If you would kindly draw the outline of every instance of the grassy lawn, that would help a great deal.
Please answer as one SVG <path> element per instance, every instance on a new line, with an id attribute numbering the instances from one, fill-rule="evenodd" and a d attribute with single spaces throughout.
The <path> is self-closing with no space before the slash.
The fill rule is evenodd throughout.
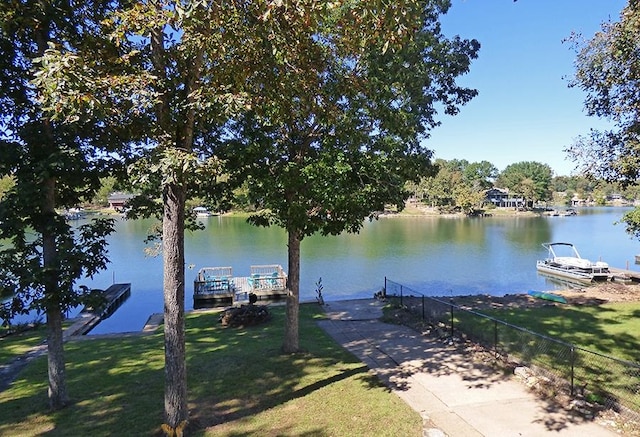
<path id="1" fill-rule="evenodd" d="M 13 359 L 24 354 L 34 347 L 42 343 L 46 338 L 46 328 L 43 324 L 42 326 L 6 336 L 0 337 L 0 364 L 7 363 Z M 0 335 L 4 334 L 5 329 L 0 329 Z"/>
<path id="2" fill-rule="evenodd" d="M 597 306 L 581 306 L 559 305 L 536 308 L 497 310 L 485 310 L 481 312 L 529 330 L 571 343 L 581 347 L 607 355 L 626 360 L 640 363 L 640 302 L 620 302 L 604 304 Z"/>
<path id="3" fill-rule="evenodd" d="M 283 337 L 284 307 L 272 308 L 273 320 L 266 324 L 245 329 L 221 327 L 216 313 L 194 313 L 187 316 L 187 353 L 189 404 L 194 436 L 287 436 L 310 435 L 319 436 L 422 435 L 421 417 L 367 372 L 366 367 L 329 338 L 314 322 L 324 316 L 318 305 L 301 305 L 300 320 L 300 344 L 305 353 L 284 356 L 279 352 Z M 163 417 L 163 337 L 161 332 L 150 336 L 125 338 L 104 338 L 66 343 L 67 381 L 73 404 L 64 410 L 52 413 L 47 411 L 46 386 L 46 357 L 41 357 L 31 363 L 8 390 L 0 393 L 0 435 L 88 435 L 95 436 L 126 435 L 158 435 Z"/>
<path id="4" fill-rule="evenodd" d="M 608 405 L 612 402 L 618 402 L 640 413 L 640 396 L 638 390 L 638 382 L 640 375 L 640 342 L 640 303 L 636 302 L 610 303 L 597 306 L 561 305 L 552 305 L 536 308 L 515 308 L 479 311 L 495 318 L 563 342 L 559 343 L 495 323 L 491 320 L 458 311 L 455 321 L 458 329 L 491 346 L 497 337 L 500 350 L 529 364 L 540 366 L 566 381 L 573 380 L 578 393 L 585 389 L 587 399 Z M 580 348 L 572 351 L 571 344 Z"/>

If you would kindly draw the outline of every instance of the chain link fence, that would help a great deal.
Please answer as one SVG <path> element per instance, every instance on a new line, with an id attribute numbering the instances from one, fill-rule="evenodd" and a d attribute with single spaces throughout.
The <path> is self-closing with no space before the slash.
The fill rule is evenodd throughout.
<path id="1" fill-rule="evenodd" d="M 484 314 L 457 306 L 443 298 L 428 296 L 385 278 L 385 292 L 387 298 L 391 298 L 426 322 L 452 337 L 457 335 L 479 344 L 495 353 L 496 358 L 503 357 L 527 367 L 537 374 L 550 380 L 555 388 L 568 394 L 572 397 L 579 397 L 591 403 L 596 403 L 619 414 L 624 420 L 625 431 L 640 436 L 640 363 L 626 361 L 588 350 L 572 344 L 531 331 Z"/>

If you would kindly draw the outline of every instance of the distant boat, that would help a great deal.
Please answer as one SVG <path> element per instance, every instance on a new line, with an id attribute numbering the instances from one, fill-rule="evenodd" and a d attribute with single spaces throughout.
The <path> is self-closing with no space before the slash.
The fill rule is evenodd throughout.
<path id="1" fill-rule="evenodd" d="M 587 259 L 582 258 L 573 244 L 558 242 L 556 243 L 546 243 L 542 245 L 548 250 L 548 256 L 546 259 L 537 261 L 537 270 L 542 273 L 560 277 L 564 279 L 576 281 L 582 283 L 588 283 L 596 281 L 604 281 L 608 280 L 610 276 L 609 265 L 605 262 L 593 262 Z M 569 256 L 558 256 L 555 251 L 558 249 L 570 250 Z"/>
<path id="2" fill-rule="evenodd" d="M 214 215 L 205 207 L 194 207 L 193 210 L 197 217 L 208 217 Z"/>
<path id="3" fill-rule="evenodd" d="M 65 215 L 66 220 L 79 220 L 85 217 L 85 213 L 83 209 L 81 208 L 71 208 L 66 211 L 64 215 Z"/>
<path id="4" fill-rule="evenodd" d="M 574 209 L 568 209 L 560 213 L 560 216 L 575 216 L 577 215 L 577 211 Z"/>

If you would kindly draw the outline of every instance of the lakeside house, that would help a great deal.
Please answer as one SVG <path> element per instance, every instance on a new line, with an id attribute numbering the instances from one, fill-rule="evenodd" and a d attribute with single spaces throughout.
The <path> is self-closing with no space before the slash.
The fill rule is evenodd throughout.
<path id="1" fill-rule="evenodd" d="M 120 210 L 124 208 L 129 200 L 135 196 L 131 194 L 119 192 L 115 192 L 109 195 L 107 199 L 110 207 L 116 210 Z"/>
<path id="2" fill-rule="evenodd" d="M 526 201 L 524 197 L 520 195 L 514 195 L 510 194 L 508 189 L 492 188 L 486 191 L 486 200 L 491 203 L 496 207 L 505 208 L 521 208 L 526 206 Z"/>

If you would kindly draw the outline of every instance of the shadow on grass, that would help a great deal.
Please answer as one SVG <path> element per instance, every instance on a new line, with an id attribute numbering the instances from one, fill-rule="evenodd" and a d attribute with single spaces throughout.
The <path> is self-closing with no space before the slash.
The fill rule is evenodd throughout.
<path id="1" fill-rule="evenodd" d="M 544 370 L 545 376 L 549 376 L 569 392 L 572 383 L 574 396 L 597 401 L 601 406 L 621 413 L 623 406 L 633 411 L 640 412 L 640 397 L 637 390 L 637 381 L 640 376 L 640 345 L 637 316 L 638 312 L 625 304 L 612 304 L 595 306 L 569 305 L 550 305 L 538 308 L 528 308 L 485 311 L 490 315 L 544 336 L 536 336 L 530 332 L 518 330 L 508 325 L 500 325 L 497 334 L 484 335 L 485 344 L 493 344 L 493 336 L 499 339 L 500 349 L 527 365 L 535 365 Z M 470 316 L 466 319 L 467 331 L 491 333 L 494 322 Z M 562 429 L 565 418 L 552 417 L 544 422 L 552 430 Z M 576 414 L 568 420 L 575 423 L 586 420 L 583 416 Z"/>
<path id="2" fill-rule="evenodd" d="M 189 330 L 200 332 L 197 337 L 189 335 L 187 351 L 198 349 L 199 353 L 188 353 L 189 380 L 192 417 L 200 429 L 254 415 L 290 401 L 307 396 L 313 392 L 350 377 L 367 372 L 368 369 L 332 341 L 316 325 L 314 315 L 302 306 L 300 320 L 300 346 L 303 352 L 290 355 L 282 354 L 280 350 L 284 334 L 284 317 L 282 311 L 273 312 L 272 319 L 268 324 L 246 328 L 224 328 L 212 317 L 196 317 Z"/>
<path id="3" fill-rule="evenodd" d="M 258 414 L 262 412 L 296 399 L 302 398 L 316 391 L 356 375 L 363 374 L 362 379 L 372 386 L 381 384 L 377 379 L 367 374 L 368 368 L 364 366 L 354 368 L 345 369 L 324 379 L 305 385 L 300 386 L 300 381 L 288 381 L 280 380 L 277 385 L 272 387 L 267 396 L 260 393 L 251 394 L 244 391 L 240 397 L 229 396 L 216 396 L 216 393 L 210 393 L 208 398 L 205 394 L 194 402 L 194 408 L 191 412 L 191 418 L 198 428 L 206 428 Z M 289 375 L 290 378 L 295 378 L 295 375 Z"/>
<path id="4" fill-rule="evenodd" d="M 81 435 L 117 435 L 128 429 L 134 435 L 152 435 L 162 422 L 163 388 L 163 365 L 162 336 L 155 335 L 146 337 L 101 339 L 97 338 L 84 341 L 73 341 L 65 344 L 66 376 L 70 405 L 62 410 L 53 412 L 48 409 L 47 390 L 47 360 L 45 355 L 31 362 L 9 388 L 0 394 L 0 435 L 48 435 L 52 436 Z"/>
<path id="5" fill-rule="evenodd" d="M 331 431 L 336 435 L 345 435 L 352 424 L 352 409 L 359 409 L 363 424 L 358 433 L 365 429 L 384 430 L 388 425 L 389 402 L 399 402 L 395 415 L 407 423 L 415 419 L 419 426 L 419 417 L 402 416 L 406 411 L 415 414 L 398 400 L 387 397 L 378 378 L 368 373 L 365 366 L 332 340 L 315 322 L 323 316 L 317 306 L 300 306 L 300 346 L 303 352 L 291 355 L 280 354 L 284 331 L 284 308 L 273 309 L 270 323 L 245 329 L 221 327 L 216 313 L 192 313 L 187 318 L 186 347 L 191 431 L 257 414 L 263 423 L 279 427 L 291 435 L 323 435 L 322 427 L 314 421 L 298 428 L 296 421 L 306 420 L 309 404 L 321 415 L 327 404 L 326 396 L 333 396 L 332 406 L 343 401 L 345 406 L 327 418 L 324 427 L 345 424 L 346 430 Z M 109 338 L 93 337 L 84 341 L 71 341 L 65 345 L 66 375 L 71 404 L 63 410 L 50 412 L 47 403 L 47 365 L 45 356 L 36 359 L 29 364 L 7 390 L 0 393 L 0 435 L 40 435 L 45 436 L 89 435 L 93 437 L 117 435 L 160 435 L 160 425 L 163 421 L 164 363 L 163 336 L 161 332 L 153 335 Z M 371 429 L 369 394 L 376 392 L 379 404 L 377 416 L 385 419 Z M 233 435 L 235 424 L 231 421 L 227 435 Z M 345 413 L 346 417 L 336 420 L 333 415 Z M 299 409 L 298 415 L 289 413 L 290 408 Z M 349 387 L 349 395 L 345 397 L 343 389 Z"/>
<path id="6" fill-rule="evenodd" d="M 390 326 L 387 334 L 369 339 L 376 347 L 394 359 L 396 366 L 390 366 L 381 372 L 388 385 L 394 389 L 402 391 L 410 389 L 415 382 L 411 378 L 419 372 L 438 377 L 437 387 L 451 380 L 451 390 L 482 390 L 491 388 L 513 378 L 513 368 L 495 360 L 495 351 L 478 346 L 475 341 L 488 345 L 493 344 L 496 338 L 500 341 L 500 348 L 504 349 L 505 343 L 510 343 L 508 328 L 472 314 L 457 312 L 455 321 L 456 329 L 465 332 L 472 341 L 451 340 L 449 333 L 409 317 L 404 323 L 417 329 L 422 335 L 413 335 L 417 341 L 403 341 L 403 330 Z M 553 308 L 542 308 L 530 310 L 507 308 L 499 311 L 490 311 L 495 318 L 509 313 L 509 323 L 524 326 L 526 321 L 536 326 L 551 326 L 576 335 L 586 332 L 587 327 L 594 326 L 605 336 L 601 321 L 592 314 L 564 308 L 561 314 L 553 317 L 564 317 L 559 327 L 550 322 Z M 571 410 L 567 404 L 558 402 L 555 396 L 558 392 L 554 389 L 541 398 L 534 422 L 542 424 L 550 431 L 559 431 L 572 425 L 593 421 L 592 415 Z M 581 365 L 593 383 L 596 377 L 618 395 L 628 394 L 633 385 L 621 386 L 623 371 L 614 371 L 612 361 L 607 362 L 608 368 L 603 367 L 597 356 L 586 357 L 581 353 L 574 361 L 575 366 Z M 539 363 L 539 356 L 548 357 L 548 364 L 557 364 L 558 357 L 565 353 L 564 360 L 571 352 L 570 348 L 555 347 L 556 343 L 548 342 L 542 345 L 535 344 L 540 339 L 527 337 L 517 339 L 512 342 L 518 345 L 519 351 L 509 348 L 509 356 L 513 353 L 527 362 Z M 614 350 L 617 346 L 632 347 L 637 351 L 638 339 L 632 335 L 622 334 L 611 339 L 605 338 L 604 347 Z M 602 308 L 599 314 L 620 314 L 608 308 Z M 386 320 L 401 319 L 406 316 L 395 317 L 390 310 L 386 316 Z M 494 336 L 494 326 L 500 326 L 500 331 Z M 524 334 L 520 331 L 514 331 L 517 337 Z M 577 312 L 567 317 L 567 311 Z M 619 401 L 618 397 L 614 395 L 612 400 Z M 566 370 L 567 364 L 563 361 L 562 365 Z M 561 376 L 570 379 L 566 373 Z M 576 378 L 585 376 L 575 374 Z"/>

